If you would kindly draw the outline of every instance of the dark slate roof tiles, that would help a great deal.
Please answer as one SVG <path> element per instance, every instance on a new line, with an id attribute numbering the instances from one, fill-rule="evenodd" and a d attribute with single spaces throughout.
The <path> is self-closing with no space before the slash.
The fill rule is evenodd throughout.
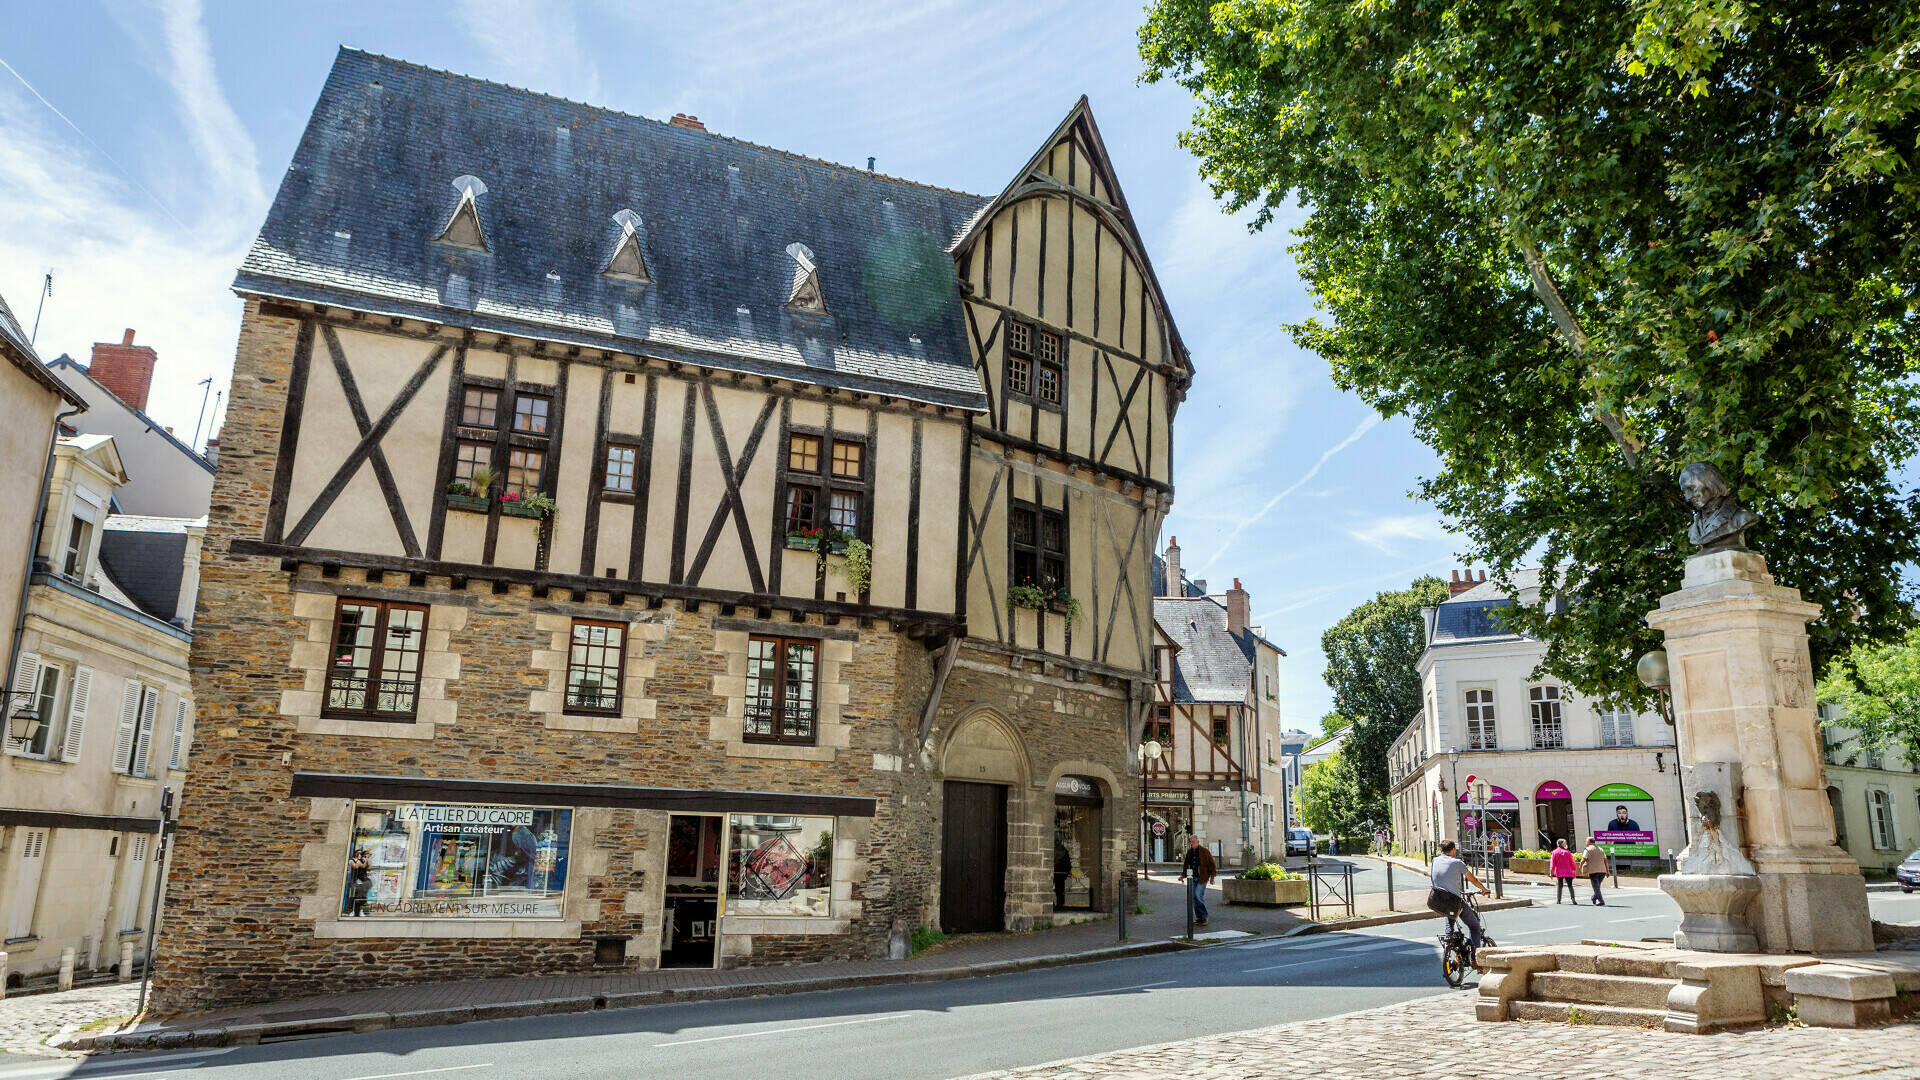
<path id="1" fill-rule="evenodd" d="M 1160 597 L 1154 600 L 1154 620 L 1179 648 L 1173 655 L 1174 676 L 1173 689 L 1175 703 L 1196 704 L 1225 704 L 1245 702 L 1252 684 L 1251 644 L 1228 631 L 1226 607 L 1209 597 L 1181 598 Z"/>

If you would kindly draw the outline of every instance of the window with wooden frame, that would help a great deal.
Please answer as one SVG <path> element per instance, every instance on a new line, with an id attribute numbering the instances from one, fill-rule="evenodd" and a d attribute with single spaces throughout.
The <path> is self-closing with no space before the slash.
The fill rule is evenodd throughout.
<path id="1" fill-rule="evenodd" d="M 1225 750 L 1230 742 L 1230 720 L 1228 716 L 1218 711 L 1214 711 L 1211 715 L 1211 738 L 1216 747 Z"/>
<path id="2" fill-rule="evenodd" d="M 1019 322 L 1009 322 L 1008 327 L 1006 388 L 1008 393 L 1043 407 L 1059 410 L 1062 403 L 1064 342 L 1060 335 Z"/>
<path id="3" fill-rule="evenodd" d="M 500 389 L 472 384 L 467 384 L 464 388 L 460 423 L 464 426 L 483 428 L 497 428 Z"/>
<path id="4" fill-rule="evenodd" d="M 334 646 L 329 665 L 324 716 L 407 722 L 415 718 L 428 608 L 422 605 L 344 597 L 338 603 L 333 639 Z"/>
<path id="5" fill-rule="evenodd" d="M 1067 581 L 1067 537 L 1065 512 L 1014 499 L 1009 510 L 1009 529 L 1011 580 L 1013 584 L 1043 587 L 1064 587 Z"/>
<path id="6" fill-rule="evenodd" d="M 553 435 L 553 396 L 550 387 L 474 375 L 466 378 L 461 385 L 455 429 L 451 434 L 455 444 L 452 480 L 466 482 L 483 466 L 498 478 L 490 490 L 473 494 L 513 496 L 509 501 L 521 500 L 545 491 L 546 458 Z"/>
<path id="7" fill-rule="evenodd" d="M 619 713 L 622 678 L 624 668 L 626 628 L 624 624 L 575 619 L 572 626 L 566 685 L 565 712 L 614 715 Z"/>
<path id="8" fill-rule="evenodd" d="M 491 469 L 493 447 L 490 443 L 467 439 L 460 439 L 457 445 L 454 472 L 454 478 L 462 481 L 471 481 L 475 471 L 481 468 Z M 475 492 L 476 495 L 486 496 L 489 492 Z"/>
<path id="9" fill-rule="evenodd" d="M 864 509 L 870 483 L 867 475 L 869 448 L 865 439 L 809 433 L 790 433 L 785 478 L 787 488 L 782 502 L 786 532 L 793 533 L 813 529 L 842 530 L 864 540 L 868 532 Z"/>
<path id="10" fill-rule="evenodd" d="M 544 395 L 532 393 L 516 393 L 514 400 L 514 420 L 512 430 L 518 434 L 547 435 L 551 398 Z"/>
<path id="11" fill-rule="evenodd" d="M 818 642 L 812 640 L 754 636 L 749 638 L 745 712 L 743 735 L 745 741 L 814 745 L 816 740 Z"/>
<path id="12" fill-rule="evenodd" d="M 1155 720 L 1149 725 L 1153 732 L 1151 736 L 1170 753 L 1173 745 L 1173 727 L 1171 705 L 1156 705 Z"/>
<path id="13" fill-rule="evenodd" d="M 1469 745 L 1470 750 L 1491 750 L 1497 748 L 1494 695 L 1493 690 L 1481 688 L 1465 691 L 1466 715 Z"/>
<path id="14" fill-rule="evenodd" d="M 1532 745 L 1534 749 L 1557 749 L 1564 747 L 1564 738 L 1561 705 L 1561 689 L 1556 685 L 1543 685 L 1530 688 L 1529 696 L 1532 730 Z"/>
<path id="15" fill-rule="evenodd" d="M 638 448 L 630 445 L 609 444 L 606 449 L 602 489 L 608 493 L 631 495 L 635 493 Z"/>
<path id="16" fill-rule="evenodd" d="M 545 450 L 511 445 L 508 451 L 508 465 L 505 480 L 504 491 L 525 498 L 539 491 L 543 475 Z"/>

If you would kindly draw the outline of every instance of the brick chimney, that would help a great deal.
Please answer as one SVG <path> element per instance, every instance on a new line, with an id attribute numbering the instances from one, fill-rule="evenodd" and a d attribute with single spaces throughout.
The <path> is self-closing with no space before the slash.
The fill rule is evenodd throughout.
<path id="1" fill-rule="evenodd" d="M 1455 596 L 1472 589 L 1486 581 L 1486 571 L 1480 571 L 1476 580 L 1474 570 L 1469 568 L 1463 572 L 1458 570 L 1452 572 L 1452 579 L 1449 583 L 1449 596 Z"/>
<path id="2" fill-rule="evenodd" d="M 1229 631 L 1237 637 L 1249 628 L 1250 620 L 1250 595 L 1241 585 L 1240 579 L 1234 577 L 1232 588 L 1225 593 L 1225 605 L 1227 613 Z"/>
<path id="3" fill-rule="evenodd" d="M 691 128 L 704 132 L 708 131 L 703 124 L 696 116 L 677 112 L 669 121 L 669 125 Z"/>
<path id="4" fill-rule="evenodd" d="M 1182 584 L 1181 550 L 1177 543 L 1177 537 L 1172 537 L 1164 555 L 1165 571 L 1164 596 L 1184 596 Z"/>
<path id="5" fill-rule="evenodd" d="M 155 351 L 151 347 L 134 345 L 135 329 L 127 328 L 120 344 L 98 343 L 93 344 L 89 372 L 90 376 L 135 410 L 144 412 L 157 359 Z"/>

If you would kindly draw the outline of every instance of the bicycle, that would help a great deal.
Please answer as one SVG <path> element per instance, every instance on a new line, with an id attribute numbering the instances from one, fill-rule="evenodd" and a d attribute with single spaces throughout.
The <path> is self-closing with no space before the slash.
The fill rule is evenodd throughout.
<path id="1" fill-rule="evenodd" d="M 1454 914 L 1447 914 L 1445 928 L 1438 937 L 1441 947 L 1443 978 L 1449 987 L 1458 988 L 1463 985 L 1467 971 L 1473 967 L 1474 953 L 1469 949 L 1467 935 Z M 1473 893 L 1470 888 L 1462 902 L 1478 910 L 1473 897 Z M 1483 932 L 1481 947 L 1491 947 L 1496 944 L 1493 938 Z"/>

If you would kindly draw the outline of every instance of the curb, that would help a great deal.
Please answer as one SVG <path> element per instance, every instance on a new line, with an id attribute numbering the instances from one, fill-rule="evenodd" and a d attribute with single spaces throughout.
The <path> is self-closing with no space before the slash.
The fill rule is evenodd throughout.
<path id="1" fill-rule="evenodd" d="M 1289 937 L 1319 933 L 1336 932 L 1378 926 L 1442 918 L 1441 914 L 1424 909 L 1362 917 L 1330 923 L 1311 923 L 1295 928 L 1280 936 Z M 1534 906 L 1534 901 L 1526 898 L 1487 901 L 1478 905 L 1478 910 L 1485 912 L 1506 910 Z"/>
<path id="2" fill-rule="evenodd" d="M 223 1026 L 167 1028 L 86 1036 L 50 1046 L 64 1051 L 101 1052 L 236 1046 L 390 1029 L 452 1025 L 478 1021 L 630 1008 L 664 1004 L 792 994 L 880 985 L 958 980 L 1176 951 L 1191 947 L 1176 939 L 1114 946 L 1082 952 L 1053 954 L 921 970 L 742 983 L 723 986 L 614 991 L 508 1002 L 496 1002 L 397 1012 L 345 1013 L 271 1023 L 237 1022 Z"/>

